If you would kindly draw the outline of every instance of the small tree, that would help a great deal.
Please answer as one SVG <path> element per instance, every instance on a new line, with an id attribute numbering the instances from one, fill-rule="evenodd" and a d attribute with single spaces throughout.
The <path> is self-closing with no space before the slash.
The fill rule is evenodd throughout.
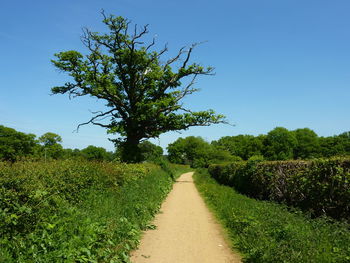
<path id="1" fill-rule="evenodd" d="M 50 132 L 48 132 L 39 137 L 38 141 L 42 144 L 45 156 L 52 157 L 50 158 L 58 159 L 62 157 L 64 153 L 63 147 L 60 143 L 62 142 L 62 139 L 60 135 Z"/>
<path id="2" fill-rule="evenodd" d="M 163 61 L 161 58 L 168 50 L 167 46 L 158 52 L 153 50 L 155 43 L 155 39 L 147 44 L 143 39 L 148 32 L 148 25 L 140 29 L 135 25 L 133 33 L 129 35 L 130 21 L 122 17 L 106 16 L 102 11 L 103 21 L 110 31 L 105 34 L 96 33 L 85 28 L 83 31 L 82 42 L 87 47 L 89 54 L 85 56 L 76 51 L 68 51 L 55 54 L 58 59 L 52 61 L 55 67 L 71 76 L 73 81 L 51 89 L 53 93 L 66 93 L 73 97 L 89 95 L 95 98 L 106 101 L 107 110 L 96 112 L 90 120 L 77 126 L 91 123 L 106 128 L 108 133 L 119 134 L 120 138 L 114 141 L 122 148 L 122 161 L 137 162 L 141 160 L 141 156 L 138 147 L 139 142 L 144 139 L 157 137 L 161 134 L 168 131 L 176 131 L 186 129 L 192 126 L 205 126 L 224 122 L 224 115 L 218 115 L 212 110 L 193 112 L 183 106 L 181 102 L 183 98 L 197 91 L 193 86 L 197 77 L 201 75 L 212 75 L 214 69 L 210 67 L 206 68 L 196 63 L 189 63 L 192 52 L 196 45 L 181 48 L 175 57 Z M 176 64 L 176 71 L 172 68 Z M 189 78 L 186 82 L 181 82 Z"/>
<path id="3" fill-rule="evenodd" d="M 44 145 L 42 146 L 50 146 L 61 143 L 62 141 L 62 139 L 60 135 L 50 132 L 48 132 L 39 137 L 38 141 Z"/>
<path id="4" fill-rule="evenodd" d="M 34 154 L 35 150 L 37 146 L 35 139 L 36 136 L 33 134 L 27 134 L 19 132 L 14 129 L 0 125 L 0 160 L 5 160 L 13 162 L 22 157 L 28 156 Z"/>
<path id="5" fill-rule="evenodd" d="M 189 164 L 193 167 L 204 167 L 208 165 L 210 158 L 210 154 L 212 150 L 212 146 L 201 137 L 190 136 L 185 138 L 179 138 L 174 142 L 168 145 L 167 149 L 168 151 L 168 157 L 171 162 L 176 163 L 185 164 Z"/>

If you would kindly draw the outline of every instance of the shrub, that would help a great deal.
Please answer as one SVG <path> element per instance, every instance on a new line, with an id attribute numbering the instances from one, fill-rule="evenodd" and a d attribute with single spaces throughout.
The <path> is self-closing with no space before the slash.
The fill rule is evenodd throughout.
<path id="1" fill-rule="evenodd" d="M 337 219 L 350 219 L 350 159 L 346 158 L 335 158 L 331 159 L 317 159 L 309 161 L 275 161 L 265 162 L 257 160 L 253 160 L 246 162 L 239 162 L 223 165 L 213 165 L 209 167 L 210 174 L 220 183 L 234 187 L 240 192 L 256 198 L 275 201 L 300 208 L 311 213 L 313 216 L 327 215 Z"/>
<path id="2" fill-rule="evenodd" d="M 240 194 L 228 186 L 220 185 L 211 178 L 204 169 L 195 173 L 194 177 L 197 188 L 207 203 L 215 213 L 227 230 L 229 239 L 232 241 L 233 246 L 243 254 L 243 262 L 256 263 L 270 263 L 279 262 L 290 263 L 311 262 L 309 263 L 349 262 L 350 258 L 350 237 L 349 224 L 342 222 L 333 221 L 328 218 L 323 218 L 311 219 L 296 209 L 292 210 L 284 205 L 271 202 L 256 200 Z"/>
<path id="3" fill-rule="evenodd" d="M 0 262 L 127 262 L 128 252 L 137 246 L 141 230 L 146 228 L 153 216 L 158 210 L 162 201 L 171 188 L 172 182 L 171 177 L 156 165 L 152 164 L 118 164 L 81 161 L 19 162 L 12 164 L 0 162 Z"/>

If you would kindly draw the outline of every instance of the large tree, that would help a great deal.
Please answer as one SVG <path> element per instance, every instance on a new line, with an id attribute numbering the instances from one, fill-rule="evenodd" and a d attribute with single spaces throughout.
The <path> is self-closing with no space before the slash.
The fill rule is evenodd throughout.
<path id="1" fill-rule="evenodd" d="M 288 160 L 293 159 L 293 152 L 297 144 L 297 140 L 294 133 L 282 127 L 276 127 L 268 133 L 264 140 L 264 156 L 269 160 Z"/>
<path id="2" fill-rule="evenodd" d="M 71 76 L 73 81 L 51 89 L 53 93 L 67 93 L 71 97 L 90 95 L 95 98 L 106 101 L 107 110 L 94 112 L 92 118 L 80 125 L 92 123 L 107 128 L 108 133 L 118 134 L 119 138 L 114 141 L 123 149 L 122 160 L 130 162 L 138 162 L 141 158 L 138 146 L 140 140 L 157 137 L 164 132 L 182 130 L 194 126 L 205 126 L 224 122 L 224 115 L 218 115 L 212 110 L 193 112 L 183 106 L 182 99 L 199 90 L 193 87 L 197 77 L 201 75 L 212 75 L 214 69 L 210 67 L 206 68 L 196 63 L 190 63 L 191 54 L 196 45 L 181 48 L 175 56 L 169 59 L 164 59 L 163 56 L 168 50 L 167 46 L 158 51 L 154 50 L 155 44 L 155 38 L 147 43 L 148 25 L 140 28 L 135 25 L 131 30 L 131 22 L 123 17 L 107 16 L 102 12 L 103 22 L 110 30 L 106 33 L 93 32 L 88 29 L 83 29 L 82 41 L 88 50 L 88 54 L 84 55 L 76 51 L 67 51 L 56 54 L 57 60 L 52 61 L 55 67 Z"/>
<path id="3" fill-rule="evenodd" d="M 312 130 L 308 128 L 303 128 L 301 129 L 297 129 L 293 131 L 294 134 L 297 141 L 297 145 L 294 149 L 294 158 L 297 159 L 309 159 L 313 158 L 318 157 L 320 151 L 320 147 L 318 135 Z"/>

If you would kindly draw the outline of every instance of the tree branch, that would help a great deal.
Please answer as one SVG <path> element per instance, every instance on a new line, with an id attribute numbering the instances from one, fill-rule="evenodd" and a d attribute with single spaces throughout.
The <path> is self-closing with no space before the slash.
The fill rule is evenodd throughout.
<path id="1" fill-rule="evenodd" d="M 104 119 L 108 117 L 109 114 L 112 114 L 113 111 L 115 111 L 115 109 L 112 109 L 112 110 L 105 112 L 98 111 L 98 112 L 92 112 L 94 115 L 94 113 L 98 113 L 100 114 L 98 114 L 93 117 L 88 121 L 80 124 L 78 125 L 76 130 L 74 131 L 78 132 L 80 127 L 84 125 L 90 124 L 91 123 L 105 128 L 109 128 L 114 127 L 111 124 L 107 125 L 95 122 L 95 121 L 99 121 Z M 99 118 L 103 117 L 103 119 L 99 119 Z M 102 112 L 100 113 L 99 112 Z"/>

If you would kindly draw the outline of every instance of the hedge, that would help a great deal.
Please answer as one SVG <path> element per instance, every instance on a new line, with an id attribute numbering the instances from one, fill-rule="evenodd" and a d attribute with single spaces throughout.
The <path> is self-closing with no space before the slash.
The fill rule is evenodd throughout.
<path id="1" fill-rule="evenodd" d="M 333 158 L 331 159 L 317 159 L 309 161 L 275 161 L 261 162 L 255 161 L 239 162 L 221 165 L 210 165 L 209 170 L 212 177 L 216 179 L 219 183 L 234 187 L 239 192 L 258 199 L 274 201 L 296 207 L 309 212 L 314 216 L 326 215 L 338 219 L 350 219 L 350 158 Z"/>
<path id="2" fill-rule="evenodd" d="M 312 263 L 346 263 L 350 262 L 350 225 L 344 222 L 332 220 L 328 217 L 325 218 L 321 217 L 313 219 L 296 209 L 291 209 L 285 205 L 270 201 L 263 201 L 254 199 L 238 193 L 231 187 L 219 184 L 204 170 L 197 170 L 194 176 L 195 184 L 206 202 L 224 227 L 227 233 L 227 237 L 236 251 L 238 250 L 242 256 L 242 262 L 249 263 L 299 263 L 303 262 Z"/>
<path id="3" fill-rule="evenodd" d="M 33 162 L 17 162 L 13 164 L 0 161 L 0 262 L 13 263 L 24 263 L 35 262 L 39 263 L 72 262 L 128 262 L 128 253 L 138 245 L 141 231 L 148 228 L 151 221 L 173 184 L 172 177 L 176 177 L 185 167 L 169 166 L 167 173 L 157 165 L 149 164 L 120 164 L 65 160 L 67 161 Z M 168 175 L 170 171 L 175 172 L 172 176 Z"/>

